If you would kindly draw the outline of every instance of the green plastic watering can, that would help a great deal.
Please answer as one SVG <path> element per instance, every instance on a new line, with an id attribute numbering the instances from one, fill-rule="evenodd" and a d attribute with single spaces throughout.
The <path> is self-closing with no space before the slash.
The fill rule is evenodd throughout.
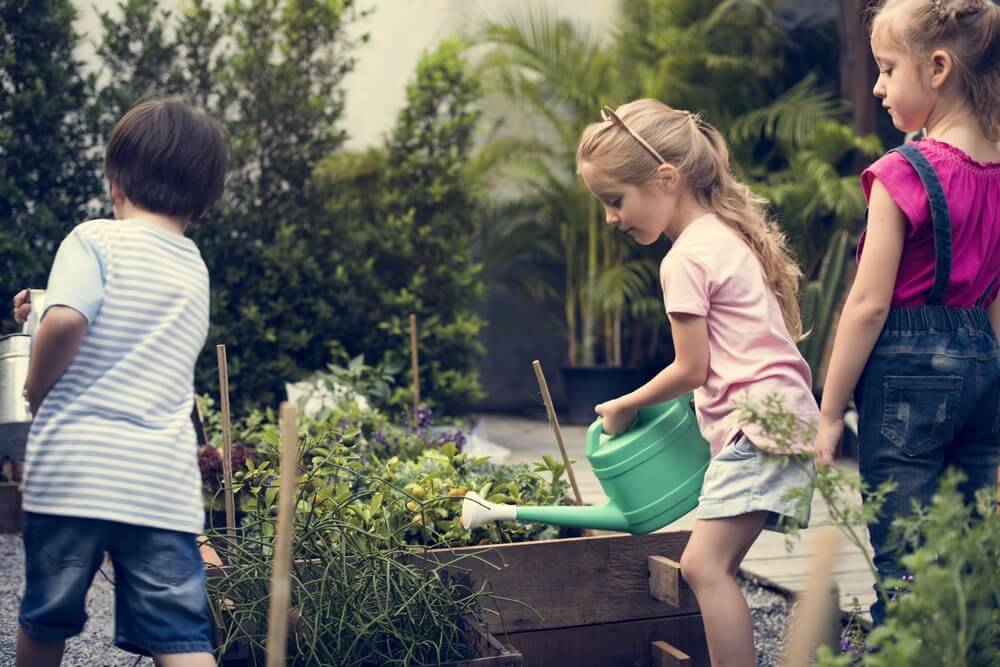
<path id="1" fill-rule="evenodd" d="M 613 437 L 603 432 L 601 420 L 597 420 L 588 428 L 586 455 L 609 501 L 604 506 L 519 506 L 490 503 L 472 491 L 465 495 L 462 511 L 462 522 L 466 529 L 475 528 L 489 521 L 516 520 L 641 534 L 652 532 L 670 524 L 696 507 L 704 476 L 710 460 L 710 447 L 701 435 L 690 402 L 690 394 L 668 402 L 639 410 L 636 421 L 628 431 Z"/>

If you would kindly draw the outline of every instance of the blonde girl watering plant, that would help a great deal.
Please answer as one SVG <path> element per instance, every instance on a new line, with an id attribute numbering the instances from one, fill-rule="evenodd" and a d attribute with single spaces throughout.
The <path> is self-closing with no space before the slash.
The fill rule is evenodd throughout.
<path id="1" fill-rule="evenodd" d="M 832 461 L 843 431 L 843 415 L 852 390 L 859 411 L 860 473 L 871 488 L 891 479 L 899 486 L 887 498 L 880 518 L 868 527 L 881 579 L 898 579 L 903 574 L 888 533 L 892 520 L 911 512 L 913 501 L 927 505 L 945 468 L 954 465 L 968 477 L 961 491 L 969 502 L 977 489 L 995 484 L 1000 453 L 1000 353 L 996 333 L 1000 328 L 1000 148 L 1000 7 L 988 0 L 891 0 L 881 5 L 872 26 L 871 47 L 880 70 L 874 89 L 898 130 L 909 132 L 925 129 L 925 138 L 889 152 L 863 172 L 861 181 L 869 203 L 868 225 L 858 249 L 859 269 L 841 315 L 825 387 L 816 447 L 821 463 Z M 884 621 L 885 607 L 881 594 L 871 610 L 875 623 Z"/>
<path id="2" fill-rule="evenodd" d="M 786 250 L 784 238 L 764 212 L 764 203 L 731 175 L 727 147 L 719 132 L 698 116 L 648 98 L 603 111 L 604 121 L 586 127 L 577 151 L 578 172 L 603 205 L 607 222 L 645 246 L 665 235 L 674 243 L 661 265 L 660 276 L 676 353 L 675 361 L 642 388 L 596 407 L 607 433 L 626 430 L 640 408 L 673 399 L 694 389 L 699 426 L 712 448 L 713 459 L 705 475 L 696 523 L 681 561 L 682 574 L 695 592 L 702 614 L 713 666 L 754 666 L 751 616 L 735 576 L 743 557 L 764 527 L 777 527 L 780 518 L 806 526 L 810 507 L 784 499 L 788 490 L 810 484 L 811 457 L 802 465 L 774 465 L 778 445 L 752 424 L 741 423 L 737 406 L 746 399 L 759 401 L 775 393 L 803 422 L 815 422 L 819 412 L 811 392 L 811 372 L 795 346 L 801 329 L 797 295 L 800 272 Z M 796 451 L 808 451 L 811 443 L 803 442 Z"/>

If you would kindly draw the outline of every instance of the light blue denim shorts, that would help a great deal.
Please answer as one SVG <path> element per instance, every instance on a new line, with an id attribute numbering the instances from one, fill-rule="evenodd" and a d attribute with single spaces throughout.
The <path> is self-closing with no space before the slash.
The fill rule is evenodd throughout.
<path id="1" fill-rule="evenodd" d="M 214 643 L 213 628 L 205 582 L 205 568 L 194 534 L 100 520 L 29 513 L 25 515 L 24 540 L 26 564 L 26 586 L 20 609 L 19 622 L 26 634 L 37 640 L 61 640 L 77 635 L 83 630 L 86 619 L 85 599 L 94 577 L 109 552 L 114 569 L 115 589 L 115 644 L 124 650 L 145 655 L 212 652 Z"/>
<path id="2" fill-rule="evenodd" d="M 741 435 L 713 457 L 706 472 L 697 510 L 697 519 L 708 519 L 732 517 L 756 511 L 768 512 L 764 528 L 778 532 L 786 532 L 791 525 L 807 528 L 810 516 L 813 479 L 816 474 L 812 455 L 775 455 L 758 448 L 745 435 Z M 806 491 L 790 499 L 787 494 L 800 487 Z"/>

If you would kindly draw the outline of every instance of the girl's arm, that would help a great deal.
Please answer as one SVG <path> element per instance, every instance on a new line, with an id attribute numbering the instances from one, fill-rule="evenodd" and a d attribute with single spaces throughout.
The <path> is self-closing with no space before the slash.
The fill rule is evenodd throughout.
<path id="1" fill-rule="evenodd" d="M 621 433 L 631 425 L 639 409 L 674 399 L 705 384 L 709 368 L 709 353 L 706 317 L 682 313 L 673 313 L 669 315 L 675 350 L 675 361 L 646 384 L 626 395 L 599 405 L 594 409 L 602 418 L 604 432 L 611 434 Z"/>
<path id="2" fill-rule="evenodd" d="M 884 325 L 890 306 L 906 232 L 906 218 L 882 184 L 875 179 L 870 195 L 867 235 L 857 274 L 844 306 L 838 326 L 823 391 L 820 425 L 816 445 L 819 458 L 824 463 L 831 462 L 844 427 L 842 419 L 850 398 Z"/>

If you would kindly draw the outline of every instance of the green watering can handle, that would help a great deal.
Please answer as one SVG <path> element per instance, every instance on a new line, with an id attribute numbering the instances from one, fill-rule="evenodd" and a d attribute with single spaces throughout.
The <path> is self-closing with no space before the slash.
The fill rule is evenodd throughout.
<path id="1" fill-rule="evenodd" d="M 648 409 L 639 410 L 636 420 L 630 428 L 621 434 L 613 436 L 604 432 L 601 418 L 599 417 L 589 426 L 587 433 L 587 439 L 586 456 L 590 457 L 599 447 L 604 445 L 616 438 L 624 435 L 628 433 L 645 422 L 644 412 Z M 686 409 L 690 409 L 691 403 L 693 399 L 693 393 L 690 392 L 666 403 L 681 403 Z"/>

